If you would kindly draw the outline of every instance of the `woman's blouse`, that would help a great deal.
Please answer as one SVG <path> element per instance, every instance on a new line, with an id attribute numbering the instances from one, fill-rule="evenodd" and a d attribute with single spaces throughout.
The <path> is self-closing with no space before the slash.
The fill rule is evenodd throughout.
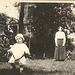
<path id="1" fill-rule="evenodd" d="M 57 33 L 56 31 L 55 38 L 55 43 L 57 46 L 57 39 L 63 39 L 63 44 L 65 44 L 66 40 L 66 36 L 64 32 L 60 31 L 58 31 Z"/>

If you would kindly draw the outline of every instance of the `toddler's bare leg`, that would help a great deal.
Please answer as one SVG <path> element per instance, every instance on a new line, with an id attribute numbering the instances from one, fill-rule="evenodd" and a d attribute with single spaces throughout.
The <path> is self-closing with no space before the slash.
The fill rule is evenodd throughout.
<path id="1" fill-rule="evenodd" d="M 20 73 L 23 72 L 24 66 L 22 65 L 20 65 Z"/>

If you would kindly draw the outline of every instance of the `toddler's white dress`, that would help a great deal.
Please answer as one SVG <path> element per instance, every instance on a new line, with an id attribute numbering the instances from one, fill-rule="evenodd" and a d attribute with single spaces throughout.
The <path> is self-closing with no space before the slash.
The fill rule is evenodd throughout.
<path id="1" fill-rule="evenodd" d="M 19 44 L 20 43 L 16 43 L 16 45 L 15 43 L 9 51 L 11 51 L 13 54 L 8 62 L 10 63 L 14 63 L 15 61 L 16 60 L 20 58 L 21 56 L 22 58 L 21 59 L 19 60 L 19 64 L 25 65 L 26 64 L 26 60 L 25 56 L 22 57 L 23 54 L 24 54 L 24 52 L 28 54 L 30 54 L 28 47 L 23 43 Z"/>

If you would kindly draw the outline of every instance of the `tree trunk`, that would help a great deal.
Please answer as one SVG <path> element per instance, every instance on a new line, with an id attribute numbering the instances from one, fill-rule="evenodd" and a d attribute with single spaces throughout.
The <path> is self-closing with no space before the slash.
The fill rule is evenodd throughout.
<path id="1" fill-rule="evenodd" d="M 23 21 L 24 15 L 24 3 L 21 3 L 21 6 L 19 19 L 19 33 L 23 33 L 24 27 Z"/>

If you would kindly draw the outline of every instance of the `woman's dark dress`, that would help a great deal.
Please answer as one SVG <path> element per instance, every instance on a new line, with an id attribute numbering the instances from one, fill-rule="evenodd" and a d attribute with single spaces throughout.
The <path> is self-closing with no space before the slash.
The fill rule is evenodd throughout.
<path id="1" fill-rule="evenodd" d="M 61 61 L 65 60 L 66 56 L 66 51 L 65 46 L 62 46 L 63 42 L 63 39 L 58 39 L 57 41 L 57 45 L 59 46 L 55 47 L 55 52 L 54 57 L 56 60 L 60 60 Z"/>

